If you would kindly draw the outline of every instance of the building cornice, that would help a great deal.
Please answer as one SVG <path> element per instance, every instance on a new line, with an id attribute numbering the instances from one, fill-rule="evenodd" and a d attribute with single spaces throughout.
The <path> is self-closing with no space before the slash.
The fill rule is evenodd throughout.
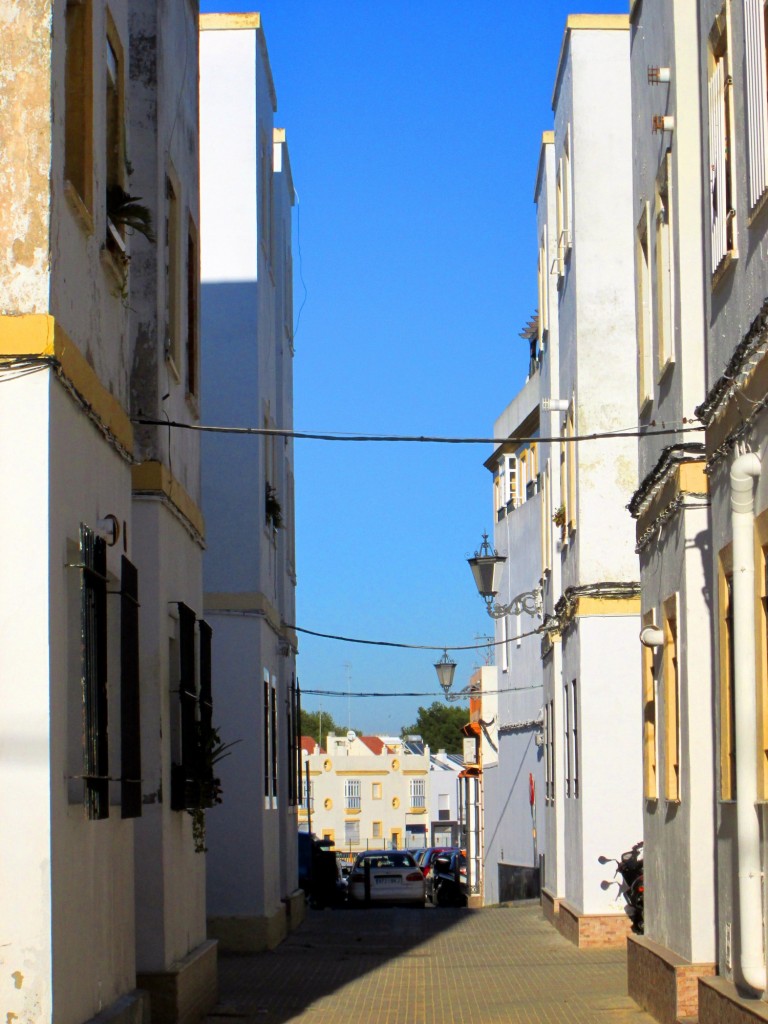
<path id="1" fill-rule="evenodd" d="M 572 14 L 567 17 L 556 74 L 552 98 L 552 110 L 555 110 L 572 31 L 587 30 L 614 31 L 629 31 L 629 16 L 625 14 Z"/>
<path id="2" fill-rule="evenodd" d="M 273 112 L 277 111 L 277 104 L 276 93 L 260 13 L 256 12 L 235 13 L 231 12 L 223 13 L 208 13 L 199 15 L 199 31 L 233 31 L 252 30 L 256 32 L 259 47 L 261 51 L 268 83 L 270 98 Z"/>
<path id="3" fill-rule="evenodd" d="M 205 592 L 204 597 L 204 607 L 206 614 L 224 614 L 262 617 L 275 634 L 289 645 L 294 652 L 298 652 L 298 636 L 290 625 L 284 623 L 278 610 L 263 592 Z M 326 757 L 328 754 L 313 754 L 309 757 Z"/>

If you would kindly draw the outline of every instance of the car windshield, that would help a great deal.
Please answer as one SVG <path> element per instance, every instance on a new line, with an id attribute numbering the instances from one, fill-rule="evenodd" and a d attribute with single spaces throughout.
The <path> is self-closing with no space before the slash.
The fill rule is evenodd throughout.
<path id="1" fill-rule="evenodd" d="M 417 866 L 411 854 L 392 852 L 361 857 L 358 862 L 358 867 L 364 867 L 366 861 L 372 869 L 389 868 L 408 868 Z"/>

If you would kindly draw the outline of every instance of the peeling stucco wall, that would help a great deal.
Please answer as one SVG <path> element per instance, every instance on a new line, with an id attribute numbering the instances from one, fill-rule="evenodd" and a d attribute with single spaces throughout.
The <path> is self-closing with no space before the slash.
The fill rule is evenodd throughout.
<path id="1" fill-rule="evenodd" d="M 51 157 L 51 60 L 52 0 L 5 0 L 0 7 L 0 311 L 4 314 L 47 311 L 50 267 L 49 244 L 49 188 Z"/>

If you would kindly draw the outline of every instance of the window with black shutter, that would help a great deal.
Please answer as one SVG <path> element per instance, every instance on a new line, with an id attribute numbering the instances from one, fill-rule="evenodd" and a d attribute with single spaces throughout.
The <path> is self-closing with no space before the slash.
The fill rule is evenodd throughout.
<path id="1" fill-rule="evenodd" d="M 107 669 L 106 560 L 106 542 L 85 525 L 81 523 L 80 532 L 81 564 L 81 669 L 84 721 L 84 803 L 89 819 L 98 820 L 109 816 L 108 720 Z"/>
<path id="2" fill-rule="evenodd" d="M 212 629 L 204 620 L 197 620 L 195 613 L 181 601 L 178 605 L 179 625 L 178 652 L 179 687 L 179 747 L 175 755 L 179 758 L 172 766 L 171 807 L 175 810 L 191 810 L 207 808 L 220 801 L 219 788 L 215 778 L 213 761 L 221 756 L 219 741 L 211 719 L 213 714 L 211 661 Z"/>
<path id="3" fill-rule="evenodd" d="M 121 562 L 121 585 L 120 590 L 121 624 L 121 810 L 123 819 L 140 816 L 142 807 L 141 771 L 140 698 L 139 675 L 139 624 L 138 575 L 135 566 L 123 555 Z"/>

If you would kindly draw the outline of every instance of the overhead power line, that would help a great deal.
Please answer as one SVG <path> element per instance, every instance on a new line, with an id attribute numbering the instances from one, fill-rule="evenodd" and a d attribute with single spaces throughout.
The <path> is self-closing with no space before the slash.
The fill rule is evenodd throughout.
<path id="1" fill-rule="evenodd" d="M 302 686 L 301 691 L 302 696 L 307 695 L 327 697 L 365 698 L 433 697 L 437 696 L 436 691 L 427 691 L 423 692 L 411 691 L 388 692 L 374 691 L 343 691 L 312 689 L 306 689 Z M 468 699 L 473 696 L 486 696 L 540 689 L 544 685 L 539 683 L 520 687 L 508 687 L 501 689 L 494 689 L 478 688 L 476 692 L 468 692 L 459 695 Z"/>
<path id="2" fill-rule="evenodd" d="M 542 625 L 501 641 L 487 641 L 481 644 L 463 645 L 430 645 L 347 637 L 342 635 L 338 635 L 315 631 L 289 624 L 285 624 L 286 628 L 312 636 L 349 643 L 414 650 L 443 651 L 481 650 L 493 646 L 498 646 L 541 633 L 543 629 Z"/>
<path id="3" fill-rule="evenodd" d="M 539 443 L 576 443 L 595 440 L 677 435 L 683 433 L 704 431 L 703 425 L 670 427 L 663 426 L 658 429 L 632 429 L 610 432 L 596 432 L 582 435 L 560 436 L 511 435 L 503 438 L 485 437 L 457 437 L 418 435 L 378 434 L 349 434 L 338 432 L 325 433 L 295 430 L 284 428 L 221 426 L 187 423 L 170 420 L 139 417 L 132 421 L 137 424 L 220 434 L 284 437 L 294 439 L 336 442 L 376 443 L 472 444 Z M 693 423 L 685 419 L 684 424 Z"/>

